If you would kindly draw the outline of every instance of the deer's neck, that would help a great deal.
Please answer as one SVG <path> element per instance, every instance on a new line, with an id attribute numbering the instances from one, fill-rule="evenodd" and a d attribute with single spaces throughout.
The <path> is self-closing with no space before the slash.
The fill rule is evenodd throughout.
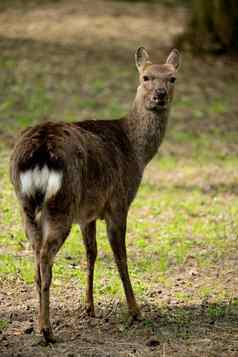
<path id="1" fill-rule="evenodd" d="M 125 129 L 132 145 L 137 156 L 138 161 L 142 171 L 148 163 L 155 155 L 163 139 L 165 133 L 169 112 L 169 108 L 157 112 L 153 111 L 149 111 L 145 109 L 143 105 L 138 102 L 136 97 L 130 112 L 125 120 Z"/>

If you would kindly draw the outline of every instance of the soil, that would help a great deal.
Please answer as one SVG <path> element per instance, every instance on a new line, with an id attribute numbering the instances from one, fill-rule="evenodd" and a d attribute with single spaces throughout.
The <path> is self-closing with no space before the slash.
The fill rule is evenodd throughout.
<path id="1" fill-rule="evenodd" d="M 1 283 L 1 291 L 0 295 L 1 311 L 0 318 L 9 321 L 9 325 L 0 336 L 0 342 L 1 356 L 7 357 L 12 356 L 20 357 L 41 356 L 73 356 L 126 356 L 212 356 L 216 357 L 238 356 L 238 326 L 237 321 L 238 315 L 237 306 L 228 302 L 220 306 L 214 305 L 205 300 L 200 305 L 177 303 L 173 298 L 173 290 L 184 285 L 187 278 L 178 278 L 174 288 L 169 293 L 166 289 L 150 292 L 147 299 L 142 305 L 142 313 L 144 318 L 140 321 L 132 323 L 127 318 L 125 306 L 121 306 L 117 300 L 99 302 L 96 306 L 96 318 L 86 318 L 81 300 L 81 290 L 69 284 L 59 289 L 52 289 L 51 306 L 51 316 L 53 323 L 53 328 L 58 342 L 45 346 L 37 332 L 36 319 L 37 303 L 34 289 L 19 281 Z M 225 313 L 222 317 L 212 316 L 208 313 L 213 308 L 225 308 Z M 161 302 L 167 300 L 167 309 L 160 308 L 157 302 L 159 298 Z M 192 280 L 196 280 L 196 270 L 190 273 Z"/>
<path id="2" fill-rule="evenodd" d="M 10 321 L 0 334 L 0 357 L 38 357 L 42 356 L 63 357 L 90 356 L 94 357 L 105 356 L 120 357 L 133 356 L 144 357 L 148 356 L 179 357 L 195 356 L 238 357 L 238 316 L 237 301 L 225 301 L 220 305 L 214 305 L 209 300 L 198 304 L 177 303 L 173 296 L 176 289 L 183 289 L 184 281 L 190 281 L 194 289 L 207 274 L 209 279 L 215 279 L 216 272 L 199 274 L 193 266 L 185 274 L 178 272 L 174 279 L 174 288 L 165 290 L 149 291 L 145 301 L 140 301 L 143 317 L 141 321 L 131 323 L 127 318 L 126 306 L 120 304 L 117 300 L 96 302 L 96 318 L 89 318 L 85 316 L 82 298 L 82 290 L 71 282 L 60 288 L 52 289 L 51 306 L 51 314 L 54 332 L 57 337 L 57 343 L 43 346 L 36 325 L 37 301 L 34 289 L 20 280 L 0 280 L 0 320 Z M 73 54 L 81 53 L 81 62 L 86 54 L 88 61 L 93 63 L 99 55 L 101 60 L 107 57 L 119 59 L 128 66 L 123 51 L 145 43 L 154 47 L 156 52 L 163 51 L 173 45 L 173 37 L 184 29 L 186 11 L 182 8 L 169 8 L 153 4 L 99 0 L 94 1 L 92 7 L 87 0 L 67 0 L 36 5 L 30 1 L 27 7 L 21 5 L 5 9 L 0 14 L 0 46 L 6 52 L 19 51 L 19 56 L 23 56 L 31 50 L 31 57 L 39 56 L 45 64 L 44 54 L 63 57 L 66 50 Z M 238 282 L 229 281 L 229 267 L 226 267 L 227 288 L 235 291 Z M 3 141 L 12 142 L 12 137 L 0 131 Z M 210 311 L 224 311 L 224 316 L 213 316 Z M 166 302 L 166 308 L 162 308 L 158 301 Z M 72 65 L 68 63 L 70 71 L 75 65 L 75 61 Z M 237 259 L 231 264 L 237 264 Z"/>

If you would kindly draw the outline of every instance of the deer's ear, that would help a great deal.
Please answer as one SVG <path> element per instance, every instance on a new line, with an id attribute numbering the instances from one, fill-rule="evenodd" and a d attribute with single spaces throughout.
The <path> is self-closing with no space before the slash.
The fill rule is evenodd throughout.
<path id="1" fill-rule="evenodd" d="M 166 61 L 166 63 L 171 64 L 173 65 L 176 70 L 178 70 L 180 66 L 181 58 L 180 52 L 176 49 L 173 49 L 170 53 Z"/>
<path id="2" fill-rule="evenodd" d="M 146 64 L 150 64 L 151 62 L 149 60 L 149 55 L 145 49 L 144 47 L 139 47 L 136 52 L 135 55 L 135 62 L 138 70 L 140 73 L 145 65 Z"/>

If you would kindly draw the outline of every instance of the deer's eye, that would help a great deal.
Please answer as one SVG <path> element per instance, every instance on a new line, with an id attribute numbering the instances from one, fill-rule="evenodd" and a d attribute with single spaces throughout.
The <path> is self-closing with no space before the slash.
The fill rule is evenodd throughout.
<path id="1" fill-rule="evenodd" d="M 149 81 L 149 77 L 147 76 L 143 76 L 143 81 L 146 81 L 144 82 Z"/>
<path id="2" fill-rule="evenodd" d="M 175 83 L 176 79 L 175 77 L 171 77 L 169 81 L 171 82 L 169 83 Z"/>

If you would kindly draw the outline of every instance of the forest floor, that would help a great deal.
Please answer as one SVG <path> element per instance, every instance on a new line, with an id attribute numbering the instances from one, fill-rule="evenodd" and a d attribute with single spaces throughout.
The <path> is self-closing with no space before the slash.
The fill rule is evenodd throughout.
<path id="1" fill-rule="evenodd" d="M 72 120 L 118 118 L 126 114 L 135 95 L 138 78 L 134 62 L 134 51 L 141 45 L 147 48 L 155 62 L 164 62 L 172 46 L 174 37 L 183 31 L 187 12 L 186 8 L 140 2 L 68 0 L 46 2 L 36 6 L 32 1 L 20 2 L 9 0 L 10 7 L 0 5 L 0 353 L 1 357 L 55 356 L 101 356 L 222 357 L 238 357 L 238 158 L 238 58 L 193 55 L 188 52 L 182 53 L 183 61 L 176 84 L 176 91 L 167 134 L 159 153 L 147 168 L 141 188 L 129 214 L 127 240 L 129 267 L 135 291 L 144 319 L 131 325 L 128 319 L 125 301 L 119 278 L 106 237 L 104 223 L 98 223 L 98 255 L 95 278 L 96 319 L 88 318 L 83 314 L 86 260 L 78 226 L 74 226 L 68 239 L 55 260 L 51 299 L 51 316 L 58 343 L 47 346 L 39 345 L 36 319 L 38 306 L 34 286 L 34 260 L 29 244 L 23 234 L 18 207 L 9 178 L 8 169 L 10 152 L 19 131 L 27 126 L 46 120 Z"/>

